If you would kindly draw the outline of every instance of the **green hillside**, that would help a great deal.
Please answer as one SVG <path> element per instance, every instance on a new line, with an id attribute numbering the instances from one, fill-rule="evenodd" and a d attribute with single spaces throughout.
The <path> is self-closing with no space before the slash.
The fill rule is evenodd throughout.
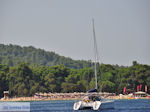
<path id="1" fill-rule="evenodd" d="M 69 58 L 67 58 L 58 55 L 53 52 L 47 52 L 43 50 L 32 47 L 22 47 L 14 45 L 5 45 L 1 44 L 0 47 L 0 97 L 4 96 L 3 95 L 3 91 L 9 91 L 10 96 L 33 96 L 36 92 L 48 93 L 50 92 L 55 93 L 55 92 L 59 93 L 64 92 L 64 93 L 69 92 L 85 92 L 95 87 L 95 82 L 94 71 L 92 67 L 84 67 L 86 66 L 90 66 L 90 62 L 82 61 L 75 61 Z M 100 64 L 97 68 L 98 91 L 114 93 L 119 94 L 127 94 L 131 92 L 139 91 L 144 91 L 150 94 L 150 65 L 143 64 L 133 61 L 133 64 L 130 66 L 123 66 L 107 64 Z M 126 92 L 123 92 L 124 88 L 128 88 Z M 140 85 L 140 89 L 138 91 L 137 89 Z M 32 63 L 36 64 L 35 67 Z M 80 68 L 82 69 L 75 69 Z"/>
<path id="2" fill-rule="evenodd" d="M 43 65 L 50 66 L 63 64 L 64 65 L 71 68 L 80 68 L 89 67 L 91 66 L 91 62 L 89 61 L 77 60 L 73 60 L 70 58 L 69 58 L 62 56 L 59 55 L 54 52 L 52 52 L 46 51 L 42 49 L 38 49 L 31 46 L 27 47 L 23 47 L 16 45 L 11 45 L 13 44 L 8 45 L 0 44 L 0 63 L 2 64 L 6 64 L 10 66 L 14 66 L 21 62 L 25 62 L 31 64 Z"/>

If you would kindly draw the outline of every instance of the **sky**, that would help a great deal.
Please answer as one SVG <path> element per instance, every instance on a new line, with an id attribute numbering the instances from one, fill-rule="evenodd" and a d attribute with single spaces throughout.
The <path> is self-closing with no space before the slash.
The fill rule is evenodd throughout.
<path id="1" fill-rule="evenodd" d="M 70 57 L 76 60 L 94 60 L 93 42 L 92 21 L 93 17 L 95 21 L 95 29 L 100 60 L 101 63 L 110 64 L 115 64 L 128 66 L 132 65 L 132 61 L 136 60 L 139 63 L 146 64 L 150 64 L 150 55 L 149 51 L 150 45 L 150 0 L 0 0 L 0 43 L 5 44 L 14 44 L 24 46 L 32 46 L 43 49 L 47 51 L 52 51 L 58 54 L 63 56 Z"/>

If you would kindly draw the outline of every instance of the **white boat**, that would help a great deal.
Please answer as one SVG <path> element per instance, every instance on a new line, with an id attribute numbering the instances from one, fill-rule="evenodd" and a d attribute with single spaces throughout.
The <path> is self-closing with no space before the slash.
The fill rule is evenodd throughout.
<path id="1" fill-rule="evenodd" d="M 89 108 L 94 110 L 98 110 L 100 108 L 101 104 L 102 103 L 100 98 L 97 96 L 96 96 L 92 93 L 90 94 L 89 92 L 88 95 L 83 98 L 82 100 L 75 103 L 74 102 L 73 109 L 75 110 L 84 109 L 85 108 Z M 97 68 L 98 60 L 99 56 L 98 58 L 98 53 L 96 39 L 94 25 L 94 20 L 92 21 L 93 23 L 93 33 L 94 43 L 94 47 L 95 61 L 94 63 L 95 67 L 94 65 L 95 80 L 95 89 L 92 89 L 95 91 L 89 91 L 92 92 L 97 92 L 97 87 L 98 89 L 97 84 Z"/>
<path id="2" fill-rule="evenodd" d="M 84 99 L 75 103 L 74 104 L 73 109 L 76 110 L 85 109 L 89 109 L 98 110 L 99 109 L 101 105 L 101 101 L 100 100 L 97 96 L 91 95 L 87 96 L 84 97 L 86 98 L 82 98 Z"/>

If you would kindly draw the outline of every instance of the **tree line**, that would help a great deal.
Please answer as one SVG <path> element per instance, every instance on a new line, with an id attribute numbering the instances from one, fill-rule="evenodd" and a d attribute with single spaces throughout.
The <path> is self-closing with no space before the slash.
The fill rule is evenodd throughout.
<path id="1" fill-rule="evenodd" d="M 38 49 L 32 46 L 27 47 L 23 47 L 16 45 L 9 44 L 9 45 L 0 44 L 0 63 L 2 64 L 6 64 L 10 66 L 15 66 L 21 62 L 25 62 L 29 64 L 39 65 L 52 66 L 62 64 L 66 66 L 66 67 L 80 69 L 78 68 L 90 67 L 91 65 L 91 61 L 78 60 L 74 60 L 68 57 L 61 56 L 53 52 L 46 51 L 42 49 Z"/>
<path id="2" fill-rule="evenodd" d="M 85 92 L 95 87 L 94 71 L 92 67 L 87 67 L 79 69 L 70 68 L 64 65 L 47 66 L 39 65 L 31 65 L 27 63 L 21 63 L 14 66 L 9 66 L 4 64 L 0 64 L 0 95 L 2 98 L 3 91 L 7 90 L 9 91 L 11 96 L 31 96 L 38 92 L 53 92 L 51 93 L 58 92 Z M 143 92 L 144 91 L 144 87 L 146 84 L 150 88 L 150 66 L 148 65 L 140 64 L 135 61 L 134 61 L 132 66 L 122 66 L 106 64 L 102 64 L 98 66 L 98 91 L 114 93 L 118 94 L 123 93 L 123 88 L 126 87 L 132 91 L 136 91 L 137 84 L 138 85 L 143 85 L 142 88 Z M 150 92 L 149 89 L 148 92 Z"/>

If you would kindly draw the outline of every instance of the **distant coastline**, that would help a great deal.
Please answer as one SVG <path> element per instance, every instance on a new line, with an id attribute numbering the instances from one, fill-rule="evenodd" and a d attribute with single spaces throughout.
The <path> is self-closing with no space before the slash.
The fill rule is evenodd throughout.
<path id="1" fill-rule="evenodd" d="M 93 66 L 87 66 L 93 64 L 89 64 L 79 61 L 72 62 L 69 58 L 69 60 L 63 57 L 60 57 L 54 53 L 44 51 L 44 50 L 33 48 L 35 47 L 23 47 L 12 45 L 6 45 L 0 44 L 0 78 L 1 76 L 0 83 L 1 87 L 0 92 L 0 97 L 3 97 L 4 92 L 7 91 L 10 97 L 14 97 L 14 96 L 18 97 L 22 96 L 27 97 L 33 96 L 36 92 L 49 93 L 47 92 L 56 93 L 66 93 L 81 92 L 85 92 L 95 87 L 94 71 Z M 129 94 L 140 90 L 149 94 L 150 94 L 150 65 L 141 64 L 136 61 L 133 61 L 132 66 L 123 66 L 107 64 L 101 64 L 97 66 L 98 71 L 97 72 L 97 77 L 98 81 L 97 85 L 99 90 L 104 92 L 120 94 Z M 40 64 L 34 64 L 37 62 Z M 48 62 L 50 64 L 45 64 Z M 69 99 L 71 98 L 66 98 Z"/>

